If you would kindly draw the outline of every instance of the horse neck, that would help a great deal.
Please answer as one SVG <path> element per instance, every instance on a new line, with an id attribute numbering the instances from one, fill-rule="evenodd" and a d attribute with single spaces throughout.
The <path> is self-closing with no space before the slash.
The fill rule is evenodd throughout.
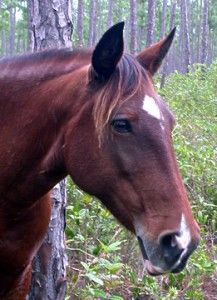
<path id="1" fill-rule="evenodd" d="M 69 73 L 35 85 L 28 84 L 28 81 L 20 83 L 19 88 L 14 85 L 12 89 L 13 91 L 17 88 L 19 92 L 16 96 L 17 98 L 19 94 L 19 104 L 15 100 L 14 93 L 5 93 L 5 98 L 1 94 L 1 100 L 8 99 L 7 109 L 4 112 L 5 128 L 7 128 L 7 136 L 17 145 L 16 149 L 17 153 L 14 155 L 14 146 L 9 145 L 3 145 L 4 137 L 0 135 L 0 141 L 2 138 L 2 157 L 8 164 L 5 168 L 4 176 L 1 176 L 0 180 L 3 186 L 13 185 L 16 190 L 16 195 L 24 199 L 30 198 L 34 200 L 42 195 L 52 188 L 56 183 L 67 175 L 61 151 L 63 144 L 64 131 L 68 122 L 74 119 L 84 104 L 82 95 L 87 78 L 87 66 Z M 13 198 L 13 190 L 8 192 L 8 198 Z M 6 156 L 9 152 L 13 153 L 14 158 Z M 24 174 L 19 177 L 19 173 Z M 15 168 L 16 174 L 13 173 Z M 17 107 L 13 107 L 15 103 Z"/>

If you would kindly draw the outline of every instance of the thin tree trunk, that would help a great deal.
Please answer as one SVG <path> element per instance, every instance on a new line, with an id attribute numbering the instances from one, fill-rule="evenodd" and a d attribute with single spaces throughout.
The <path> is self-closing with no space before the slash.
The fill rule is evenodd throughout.
<path id="1" fill-rule="evenodd" d="M 16 51 L 16 53 L 20 53 L 21 51 L 21 38 L 19 35 L 17 38 Z"/>
<path id="2" fill-rule="evenodd" d="M 135 54 L 137 51 L 137 0 L 130 0 L 130 34 L 130 49 L 131 53 Z"/>
<path id="3" fill-rule="evenodd" d="M 174 49 L 173 45 L 172 45 L 169 56 L 166 57 L 164 65 L 163 64 L 162 75 L 160 84 L 160 88 L 164 88 L 162 87 L 164 86 L 166 77 L 171 70 L 175 67 L 170 65 L 173 60 L 168 58 L 174 55 L 173 54 Z M 176 0 L 175 0 L 171 3 L 171 7 L 170 24 L 170 31 L 174 28 L 175 24 L 176 10 Z M 167 5 L 167 3 L 163 3 L 163 5 Z M 162 35 L 163 37 L 164 33 L 162 30 Z M 165 16 L 166 14 L 166 8 L 165 10 Z M 167 2 L 166 0 L 165 2 Z"/>
<path id="4" fill-rule="evenodd" d="M 188 72 L 188 67 L 191 63 L 190 46 L 189 29 L 188 24 L 187 9 L 186 0 L 182 0 L 180 1 L 181 15 L 181 29 L 182 27 L 181 34 L 182 32 L 181 37 L 183 49 L 182 54 L 183 52 L 183 62 L 184 62 L 183 66 L 183 70 L 185 73 Z"/>
<path id="5" fill-rule="evenodd" d="M 203 8 L 203 2 L 204 1 L 200 0 L 200 2 L 198 2 L 198 11 L 197 9 L 198 15 L 198 23 L 196 31 L 197 46 L 196 53 L 196 62 L 200 63 L 201 53 L 201 34 L 202 36 L 201 30 L 202 24 L 203 10 L 202 12 Z"/>
<path id="6" fill-rule="evenodd" d="M 160 34 L 161 38 L 163 38 L 165 34 L 166 30 L 166 20 L 167 4 L 167 0 L 163 0 L 162 8 L 161 23 Z"/>
<path id="7" fill-rule="evenodd" d="M 96 33 L 96 28 L 97 10 L 97 0 L 90 0 L 89 11 L 89 31 L 88 42 L 88 46 L 93 46 L 95 41 Z"/>
<path id="8" fill-rule="evenodd" d="M 8 45 L 7 35 L 5 30 L 2 30 L 1 36 L 2 44 L 2 55 L 8 55 L 8 47 L 7 43 Z"/>
<path id="9" fill-rule="evenodd" d="M 113 0 L 109 0 L 108 3 L 108 9 L 107 24 L 107 28 L 110 28 L 111 27 L 113 22 L 112 23 L 113 13 Z"/>
<path id="10" fill-rule="evenodd" d="M 175 49 L 175 45 L 173 42 L 171 49 L 170 48 L 170 53 L 168 61 L 168 68 L 167 72 L 170 73 L 175 70 L 177 69 L 176 62 L 174 55 Z M 176 11 L 177 4 L 177 0 L 175 0 L 172 2 L 171 11 L 170 26 L 170 30 L 171 30 L 175 27 Z"/>
<path id="11" fill-rule="evenodd" d="M 130 18 L 127 18 L 126 20 L 124 34 L 125 48 L 126 52 L 130 52 L 130 47 L 129 49 L 130 43 Z"/>
<path id="12" fill-rule="evenodd" d="M 145 42 L 144 44 L 144 40 L 146 37 L 146 29 L 147 21 L 146 23 L 147 17 L 147 5 L 146 0 L 138 1 L 138 13 L 137 30 L 137 34 L 138 50 L 141 50 L 146 42 L 146 39 Z M 141 12 L 143 13 L 140 13 Z"/>
<path id="13" fill-rule="evenodd" d="M 64 238 L 65 220 L 66 190 L 65 181 L 63 181 L 54 188 L 51 193 L 52 205 L 52 211 L 50 225 L 46 237 L 33 262 L 32 284 L 29 294 L 29 300 L 63 300 L 66 292 L 66 268 L 67 260 L 65 254 Z M 46 48 L 62 47 L 64 46 L 71 47 L 71 42 L 72 25 L 71 16 L 71 5 L 70 0 L 47 0 L 43 1 L 39 0 L 29 0 L 28 4 L 30 40 L 29 48 L 33 50 L 42 50 Z"/>
<path id="14" fill-rule="evenodd" d="M 193 6 L 191 2 L 191 0 L 187 0 L 187 7 L 189 8 L 188 11 L 189 28 L 190 46 L 191 60 L 191 64 L 194 64 L 195 62 L 195 41 L 196 39 L 194 38 L 195 32 L 195 27 L 196 29 L 195 22 L 194 12 L 196 8 L 196 7 Z M 197 2 L 198 4 L 198 1 Z"/>
<path id="15" fill-rule="evenodd" d="M 170 26 L 170 30 L 172 30 L 175 26 L 176 11 L 176 0 L 174 0 L 171 7 L 171 11 Z"/>
<path id="16" fill-rule="evenodd" d="M 208 59 L 208 63 L 211 64 L 214 59 L 214 36 L 213 32 L 210 32 L 210 37 L 209 41 L 210 39 L 210 44 Z"/>
<path id="17" fill-rule="evenodd" d="M 94 16 L 93 29 L 93 36 L 92 45 L 95 45 L 97 40 L 99 30 L 97 30 L 98 19 L 100 16 L 100 2 L 99 0 L 95 0 L 96 4 L 95 2 L 95 12 Z"/>
<path id="18" fill-rule="evenodd" d="M 77 23 L 77 28 L 78 42 L 78 46 L 82 46 L 83 44 L 83 21 L 84 9 L 84 5 L 83 0 L 78 0 L 78 6 Z"/>
<path id="19" fill-rule="evenodd" d="M 200 58 L 201 63 L 206 63 L 207 59 L 208 51 L 208 34 L 209 30 L 208 25 L 208 0 L 204 0 L 203 15 L 202 27 L 201 44 L 201 60 Z"/>
<path id="20" fill-rule="evenodd" d="M 166 20 L 167 4 L 167 0 L 163 0 L 162 12 L 161 19 L 161 28 L 160 33 L 162 39 L 165 34 L 166 28 Z M 164 86 L 167 73 L 168 60 L 167 56 L 164 62 L 163 61 L 162 71 L 162 75 L 160 84 L 160 88 L 162 88 Z"/>
<path id="21" fill-rule="evenodd" d="M 12 6 L 9 8 L 10 16 L 10 29 L 9 46 L 9 54 L 12 55 L 15 53 L 15 33 L 16 17 L 16 8 Z"/>
<path id="22" fill-rule="evenodd" d="M 148 11 L 147 28 L 147 32 L 146 45 L 148 46 L 152 44 L 153 44 L 154 40 L 154 36 L 155 18 L 155 11 L 156 1 L 154 0 L 148 0 Z"/>
<path id="23" fill-rule="evenodd" d="M 24 38 L 22 41 L 22 51 L 20 52 L 25 52 L 29 49 L 28 46 L 29 48 L 28 42 L 28 40 L 27 42 Z"/>

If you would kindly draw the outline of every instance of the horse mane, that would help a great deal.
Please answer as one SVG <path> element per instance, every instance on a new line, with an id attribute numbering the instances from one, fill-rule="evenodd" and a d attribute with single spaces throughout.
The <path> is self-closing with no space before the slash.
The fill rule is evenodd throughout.
<path id="1" fill-rule="evenodd" d="M 82 48 L 77 48 L 73 50 L 69 48 L 62 48 L 58 49 L 54 48 L 55 49 L 48 49 L 41 51 L 31 53 L 27 53 L 10 57 L 2 57 L 0 60 L 0 64 L 11 63 L 18 63 L 22 64 L 31 63 L 29 64 L 43 62 L 44 60 L 48 61 L 53 60 L 64 60 L 73 59 L 77 56 L 82 57 L 87 57 L 91 55 L 92 51 L 93 50 Z"/>
<path id="2" fill-rule="evenodd" d="M 0 59 L 0 66 L 1 70 L 0 74 L 0 78 L 16 78 L 16 80 L 22 80 L 28 78 L 29 81 L 41 80 L 45 81 L 45 80 L 49 79 L 69 73 L 81 67 L 90 62 L 92 50 L 88 49 L 79 49 L 72 50 L 68 48 L 63 48 L 61 49 L 50 49 L 33 53 L 30 53 L 19 55 L 12 57 L 5 57 Z"/>
<path id="3" fill-rule="evenodd" d="M 94 103 L 94 107 L 93 112 L 96 130 L 100 141 L 102 137 L 104 130 L 111 120 L 111 118 L 115 111 L 117 111 L 127 100 L 131 98 L 139 92 L 144 89 L 144 85 L 148 80 L 148 76 L 145 70 L 134 57 L 128 54 L 124 54 L 117 67 L 115 71 L 107 82 L 100 91 L 96 101 Z"/>

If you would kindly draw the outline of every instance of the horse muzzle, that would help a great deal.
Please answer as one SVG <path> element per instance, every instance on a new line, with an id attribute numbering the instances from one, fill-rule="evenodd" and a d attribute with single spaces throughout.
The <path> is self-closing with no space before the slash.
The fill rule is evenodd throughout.
<path id="1" fill-rule="evenodd" d="M 154 243 L 147 240 L 146 238 L 138 236 L 139 245 L 145 262 L 145 266 L 146 270 L 149 275 L 155 276 L 167 273 L 178 273 L 182 271 L 185 267 L 188 259 L 197 247 L 199 242 L 199 237 L 195 240 L 184 240 L 180 233 L 167 233 L 160 236 L 158 243 Z"/>

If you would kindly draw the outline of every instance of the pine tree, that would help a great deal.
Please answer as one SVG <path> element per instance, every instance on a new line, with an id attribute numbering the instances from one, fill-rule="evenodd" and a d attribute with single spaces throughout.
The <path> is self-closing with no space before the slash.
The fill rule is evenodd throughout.
<path id="1" fill-rule="evenodd" d="M 155 11 L 156 1 L 154 0 L 148 0 L 148 12 L 147 29 L 147 33 L 146 44 L 147 46 L 151 45 L 154 41 L 154 37 L 155 19 Z"/>
<path id="2" fill-rule="evenodd" d="M 137 0 L 130 0 L 130 49 L 131 53 L 136 53 L 137 51 Z"/>
<path id="3" fill-rule="evenodd" d="M 39 250 L 37 255 L 34 260 L 33 265 L 32 284 L 29 296 L 30 299 L 56 299 L 54 300 L 63 299 L 66 292 L 66 260 L 64 242 L 66 193 L 65 180 L 53 188 L 51 199 L 52 199 L 52 208 L 51 219 L 48 231 L 44 241 Z M 35 50 L 40 50 L 57 47 L 70 47 L 71 45 L 72 24 L 71 17 L 71 4 L 69 0 L 51 0 L 47 1 L 33 0 L 28 0 L 29 25 L 30 49 Z"/>
<path id="4" fill-rule="evenodd" d="M 82 46 L 83 44 L 83 23 L 84 9 L 84 5 L 83 0 L 78 0 L 78 4 L 77 21 L 77 28 L 78 42 L 78 46 Z"/>

